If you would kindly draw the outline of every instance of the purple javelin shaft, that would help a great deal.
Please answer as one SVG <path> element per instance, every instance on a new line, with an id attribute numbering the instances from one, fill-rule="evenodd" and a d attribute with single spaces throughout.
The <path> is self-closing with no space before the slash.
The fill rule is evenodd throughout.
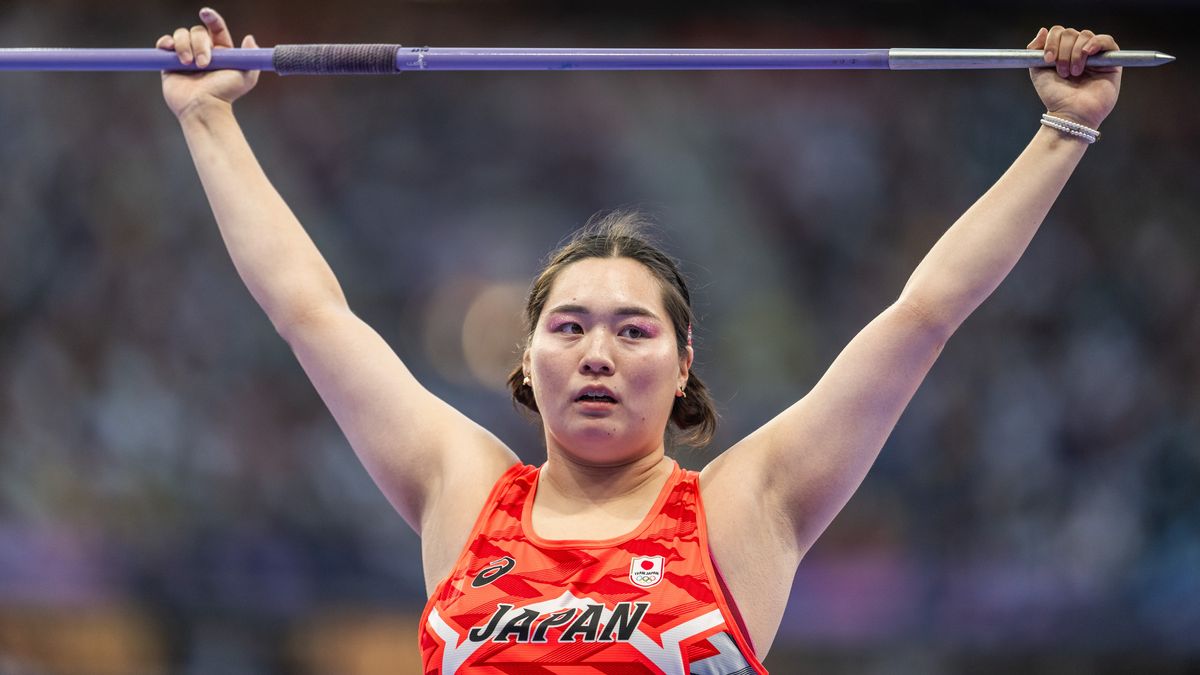
<path id="1" fill-rule="evenodd" d="M 47 71 L 111 71 L 194 70 L 194 67 L 180 64 L 174 52 L 151 48 L 98 49 L 0 49 L 0 70 Z M 245 70 L 272 70 L 272 48 L 252 49 L 220 49 L 214 51 L 213 68 Z"/>
<path id="2" fill-rule="evenodd" d="M 847 49 L 761 49 L 745 50 L 723 49 L 591 49 L 569 48 L 404 48 L 397 53 L 397 70 L 706 70 L 729 69 L 888 69 L 888 49 L 855 50 Z"/>
<path id="3" fill-rule="evenodd" d="M 285 74 L 343 74 L 394 73 L 412 70 L 698 70 L 751 69 L 935 69 L 1048 67 L 1038 50 L 923 49 L 647 49 L 545 48 L 463 48 L 403 47 L 394 44 L 372 45 L 317 44 L 313 45 L 279 45 L 273 48 L 214 50 L 208 69 L 261 70 Z M 196 70 L 195 66 L 179 64 L 175 52 L 151 48 L 132 49 L 0 49 L 0 70 L 54 71 Z M 1100 66 L 1155 66 L 1174 60 L 1169 55 L 1149 51 L 1114 51 L 1090 57 L 1089 64 Z"/>
<path id="4" fill-rule="evenodd" d="M 888 50 L 815 50 L 785 49 L 770 50 L 694 49 L 668 50 L 643 49 L 503 48 L 404 48 L 399 45 L 390 45 L 395 50 L 393 72 L 412 70 L 549 70 L 586 69 L 599 70 L 726 69 L 797 69 L 888 68 Z M 0 70 L 45 71 L 123 71 L 146 70 L 191 71 L 196 67 L 180 64 L 174 52 L 150 48 L 128 49 L 0 49 Z M 289 68 L 278 68 L 277 52 L 300 51 L 300 64 L 290 72 L 311 72 L 314 52 L 323 54 L 326 65 L 320 72 L 350 72 L 336 62 L 344 60 L 343 52 L 359 45 L 282 45 L 275 48 L 214 50 L 208 69 L 255 70 L 289 72 Z"/>

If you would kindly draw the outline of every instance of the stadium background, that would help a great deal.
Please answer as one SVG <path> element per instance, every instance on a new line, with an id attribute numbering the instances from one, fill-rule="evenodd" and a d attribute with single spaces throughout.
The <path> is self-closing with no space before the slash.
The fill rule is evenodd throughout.
<path id="1" fill-rule="evenodd" d="M 1164 68 L 1126 71 L 1119 103 L 1016 271 L 951 341 L 858 493 L 802 564 L 768 666 L 776 673 L 1192 672 L 1200 663 L 1200 187 L 1194 4 L 1182 2 L 780 3 L 446 2 L 218 5 L 238 37 L 252 31 L 260 42 L 393 42 L 441 46 L 1024 47 L 1039 26 L 1060 23 L 1113 33 L 1124 48 L 1162 49 L 1180 60 Z M 0 74 L 0 669 L 0 673 L 416 673 L 415 622 L 424 600 L 417 540 L 371 483 L 281 340 L 235 277 L 155 74 Z M 429 388 L 499 435 L 531 463 L 543 459 L 539 430 L 511 408 L 501 383 L 514 354 L 520 298 L 544 254 L 595 211 L 627 205 L 651 212 L 696 289 L 698 366 L 724 413 L 714 450 L 731 444 L 804 394 L 851 336 L 895 296 L 926 249 L 1005 169 L 1037 130 L 1040 105 L 1025 72 L 865 72 L 408 74 L 392 78 L 264 78 L 236 111 L 264 167 L 338 272 L 353 308 L 377 328 Z M 98 3 L 10 1 L 0 4 L 0 47 L 140 46 L 195 18 L 196 5 L 173 2 Z M 712 452 L 678 451 L 683 465 L 700 468 Z"/>

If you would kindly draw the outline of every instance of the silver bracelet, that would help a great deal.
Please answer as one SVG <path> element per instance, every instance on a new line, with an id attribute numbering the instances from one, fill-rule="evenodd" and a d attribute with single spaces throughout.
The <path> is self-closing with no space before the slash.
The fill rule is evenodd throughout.
<path id="1" fill-rule="evenodd" d="M 1072 129 L 1086 133 L 1098 139 L 1102 135 L 1099 131 L 1068 119 L 1055 116 L 1048 113 L 1043 113 L 1042 119 L 1050 120 Z"/>
<path id="2" fill-rule="evenodd" d="M 1046 113 L 1041 116 L 1041 124 L 1055 129 L 1079 138 L 1089 144 L 1094 143 L 1101 135 L 1099 131 L 1078 123 Z"/>

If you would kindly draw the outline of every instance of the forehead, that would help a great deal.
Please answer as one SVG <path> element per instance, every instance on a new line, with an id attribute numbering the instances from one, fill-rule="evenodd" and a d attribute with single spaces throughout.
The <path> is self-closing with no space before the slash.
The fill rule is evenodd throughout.
<path id="1" fill-rule="evenodd" d="M 561 304 L 579 304 L 595 311 L 603 311 L 622 306 L 642 306 L 665 318 L 661 287 L 658 279 L 645 265 L 630 258 L 587 258 L 568 265 L 560 271 L 550 290 L 545 308 L 551 309 Z"/>

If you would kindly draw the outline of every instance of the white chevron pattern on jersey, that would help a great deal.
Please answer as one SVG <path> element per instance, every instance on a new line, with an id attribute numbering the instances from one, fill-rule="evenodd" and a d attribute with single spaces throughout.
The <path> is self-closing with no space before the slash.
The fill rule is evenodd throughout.
<path id="1" fill-rule="evenodd" d="M 754 671 L 729 634 L 724 632 L 711 636 L 707 641 L 718 650 L 718 654 L 690 664 L 689 675 L 753 675 Z"/>

